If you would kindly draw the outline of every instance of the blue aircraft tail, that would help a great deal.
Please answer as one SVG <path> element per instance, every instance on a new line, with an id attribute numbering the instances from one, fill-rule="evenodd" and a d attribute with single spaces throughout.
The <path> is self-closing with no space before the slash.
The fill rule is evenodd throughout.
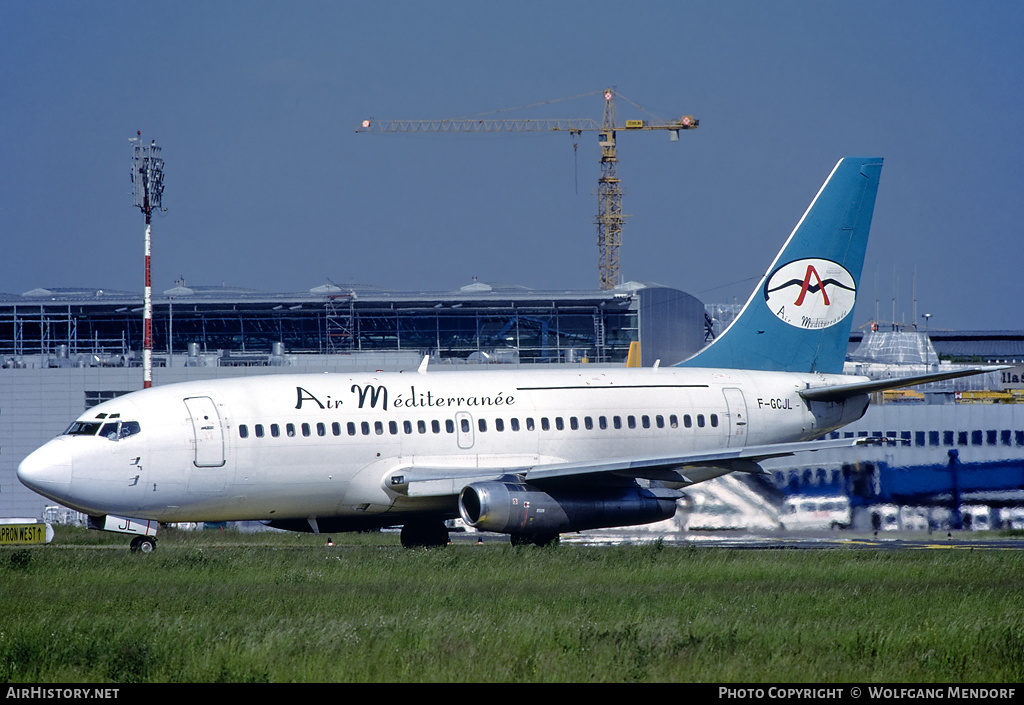
<path id="1" fill-rule="evenodd" d="M 882 164 L 882 158 L 844 158 L 838 162 L 763 278 L 731 326 L 707 347 L 678 365 L 683 367 L 732 368 L 772 371 L 841 373 L 844 362 Z"/>

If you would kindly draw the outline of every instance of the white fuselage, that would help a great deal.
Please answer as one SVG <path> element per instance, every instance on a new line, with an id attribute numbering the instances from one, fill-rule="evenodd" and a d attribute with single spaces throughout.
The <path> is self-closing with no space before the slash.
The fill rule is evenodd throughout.
<path id="1" fill-rule="evenodd" d="M 797 393 L 801 388 L 850 382 L 846 376 L 684 368 L 431 371 L 424 373 L 282 375 L 182 383 L 132 393 L 90 408 L 67 432 L 28 456 L 19 469 L 21 480 L 37 492 L 91 515 L 121 515 L 164 522 L 193 521 L 310 519 L 318 517 L 381 517 L 379 524 L 402 523 L 401 515 L 440 510 L 454 517 L 458 487 L 447 497 L 412 497 L 390 488 L 387 480 L 396 469 L 445 468 L 464 476 L 555 463 L 662 457 L 712 449 L 813 439 L 862 415 L 864 405 L 808 404 Z M 694 483 L 723 473 L 719 467 L 702 474 L 698 468 L 687 475 Z"/>

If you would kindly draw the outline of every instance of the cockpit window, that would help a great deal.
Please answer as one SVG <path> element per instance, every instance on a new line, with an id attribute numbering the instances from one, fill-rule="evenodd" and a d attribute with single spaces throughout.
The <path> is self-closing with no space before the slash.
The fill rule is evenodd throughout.
<path id="1" fill-rule="evenodd" d="M 98 422 L 84 422 L 76 421 L 65 431 L 65 435 L 95 435 L 99 429 L 101 424 Z"/>
<path id="2" fill-rule="evenodd" d="M 140 433 L 141 429 L 140 424 L 134 421 L 125 421 L 121 423 L 120 434 L 121 439 Z"/>
<path id="3" fill-rule="evenodd" d="M 105 423 L 97 422 L 86 422 L 76 421 L 65 431 L 65 435 L 86 435 L 90 436 L 97 435 L 113 440 L 123 439 L 140 433 L 141 429 L 140 424 L 134 421 L 109 421 Z"/>
<path id="4" fill-rule="evenodd" d="M 99 434 L 111 440 L 119 440 L 137 434 L 141 431 L 140 423 L 132 421 L 123 421 L 119 422 L 111 422 L 104 424 Z"/>

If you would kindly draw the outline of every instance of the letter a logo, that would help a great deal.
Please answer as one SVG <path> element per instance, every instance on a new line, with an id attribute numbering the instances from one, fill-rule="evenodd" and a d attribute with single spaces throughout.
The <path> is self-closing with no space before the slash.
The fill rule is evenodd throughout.
<path id="1" fill-rule="evenodd" d="M 777 268 L 768 278 L 764 287 L 765 300 L 772 313 L 781 320 L 795 327 L 811 330 L 818 330 L 830 327 L 842 320 L 853 310 L 856 298 L 856 284 L 851 274 L 838 263 L 818 258 L 807 258 L 787 263 Z M 797 292 L 795 300 L 791 297 Z"/>
<path id="2" fill-rule="evenodd" d="M 817 283 L 817 289 L 822 295 L 824 306 L 829 306 L 830 302 L 823 282 L 812 264 L 808 264 L 799 295 L 794 304 L 798 306 L 803 304 L 804 298 L 810 288 L 811 290 L 810 282 L 812 274 Z"/>

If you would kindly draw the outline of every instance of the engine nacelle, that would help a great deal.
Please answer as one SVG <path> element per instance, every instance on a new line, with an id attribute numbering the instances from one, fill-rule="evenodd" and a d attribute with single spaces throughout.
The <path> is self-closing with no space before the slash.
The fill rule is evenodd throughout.
<path id="1" fill-rule="evenodd" d="M 482 530 L 514 534 L 546 534 L 649 523 L 670 518 L 675 514 L 676 505 L 674 497 L 660 497 L 648 490 L 635 486 L 617 486 L 586 488 L 576 487 L 543 491 L 531 485 L 511 482 L 483 482 L 467 485 L 460 494 L 459 509 L 462 518 L 470 526 Z"/>

